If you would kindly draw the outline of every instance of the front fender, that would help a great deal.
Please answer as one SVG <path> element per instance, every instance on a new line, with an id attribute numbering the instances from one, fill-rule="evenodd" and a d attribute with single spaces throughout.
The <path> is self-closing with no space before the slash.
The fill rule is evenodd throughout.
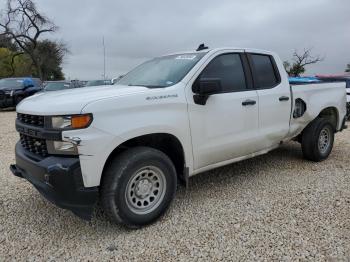
<path id="1" fill-rule="evenodd" d="M 95 158 L 92 162 L 90 155 L 96 155 L 93 145 L 87 150 L 82 152 L 81 160 L 87 160 L 86 164 L 94 170 L 96 177 L 92 178 L 93 176 L 90 171 L 86 169 L 86 172 L 90 174 L 88 181 L 89 186 L 95 186 L 99 185 L 103 169 L 109 155 L 121 144 L 129 140 L 140 136 L 158 133 L 164 133 L 172 135 L 179 140 L 184 150 L 186 165 L 191 173 L 193 169 L 193 161 L 192 146 L 187 108 L 187 104 L 182 84 L 167 88 L 155 89 L 151 89 L 146 93 L 134 94 L 121 97 L 99 100 L 91 103 L 84 107 L 81 113 L 92 113 L 94 117 L 91 127 L 104 133 L 111 137 L 107 143 L 104 143 L 103 150 L 99 153 L 102 157 Z M 158 99 L 149 99 L 149 97 L 154 97 Z"/>

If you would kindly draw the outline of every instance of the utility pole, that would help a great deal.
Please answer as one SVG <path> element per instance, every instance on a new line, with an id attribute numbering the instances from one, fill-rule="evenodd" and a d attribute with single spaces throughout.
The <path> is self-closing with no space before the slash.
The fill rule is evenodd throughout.
<path id="1" fill-rule="evenodd" d="M 104 62 L 103 71 L 103 79 L 106 80 L 106 65 L 105 50 L 105 46 L 104 35 L 102 40 L 103 48 L 103 64 Z"/>

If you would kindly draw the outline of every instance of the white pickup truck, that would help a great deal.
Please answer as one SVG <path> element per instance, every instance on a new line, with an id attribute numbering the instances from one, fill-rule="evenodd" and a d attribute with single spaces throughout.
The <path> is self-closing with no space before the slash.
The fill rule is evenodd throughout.
<path id="1" fill-rule="evenodd" d="M 269 152 L 286 141 L 293 140 L 300 141 L 304 158 L 313 161 L 325 160 L 331 152 L 335 133 L 345 128 L 346 104 L 345 83 L 331 83 L 290 86 L 282 63 L 278 56 L 272 52 L 250 49 L 225 48 L 211 49 L 201 46 L 196 51 L 177 53 L 155 58 L 140 65 L 120 79 L 115 86 L 91 87 L 38 94 L 24 100 L 17 106 L 16 128 L 20 135 L 20 139 L 16 146 L 16 163 L 10 167 L 13 174 L 29 181 L 49 200 L 62 208 L 69 209 L 82 218 L 89 219 L 99 198 L 105 212 L 110 219 L 130 227 L 139 227 L 154 221 L 165 212 L 174 197 L 178 182 L 183 181 L 187 184 L 189 177 L 202 172 Z"/>

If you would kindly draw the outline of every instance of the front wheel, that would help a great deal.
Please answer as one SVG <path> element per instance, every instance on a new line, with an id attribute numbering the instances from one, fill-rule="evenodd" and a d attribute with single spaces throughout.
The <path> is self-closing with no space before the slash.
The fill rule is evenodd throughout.
<path id="1" fill-rule="evenodd" d="M 175 168 L 171 160 L 162 152 L 152 148 L 144 147 L 136 147 L 126 151 L 114 158 L 105 173 L 101 186 L 101 200 L 104 210 L 111 221 L 121 223 L 129 227 L 136 228 L 153 222 L 165 212 L 174 197 L 176 190 L 177 178 Z"/>
<path id="2" fill-rule="evenodd" d="M 310 123 L 304 130 L 302 136 L 302 151 L 305 158 L 312 161 L 318 162 L 324 160 L 328 157 L 332 150 L 334 141 L 334 129 L 331 123 L 325 119 L 317 118 Z"/>

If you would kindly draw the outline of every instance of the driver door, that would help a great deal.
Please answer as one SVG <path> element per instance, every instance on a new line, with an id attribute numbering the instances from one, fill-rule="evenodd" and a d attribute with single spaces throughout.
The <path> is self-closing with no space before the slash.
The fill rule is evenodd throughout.
<path id="1" fill-rule="evenodd" d="M 233 53 L 222 53 L 217 55 L 207 64 L 196 79 L 220 79 L 222 92 L 210 95 L 205 105 L 196 104 L 193 98 L 192 86 L 193 82 L 188 87 L 188 107 L 193 149 L 194 161 L 194 170 L 198 169 L 221 162 L 229 160 L 255 152 L 258 135 L 258 114 L 259 102 L 257 92 L 252 89 L 251 77 L 247 60 L 244 53 L 237 52 Z"/>

